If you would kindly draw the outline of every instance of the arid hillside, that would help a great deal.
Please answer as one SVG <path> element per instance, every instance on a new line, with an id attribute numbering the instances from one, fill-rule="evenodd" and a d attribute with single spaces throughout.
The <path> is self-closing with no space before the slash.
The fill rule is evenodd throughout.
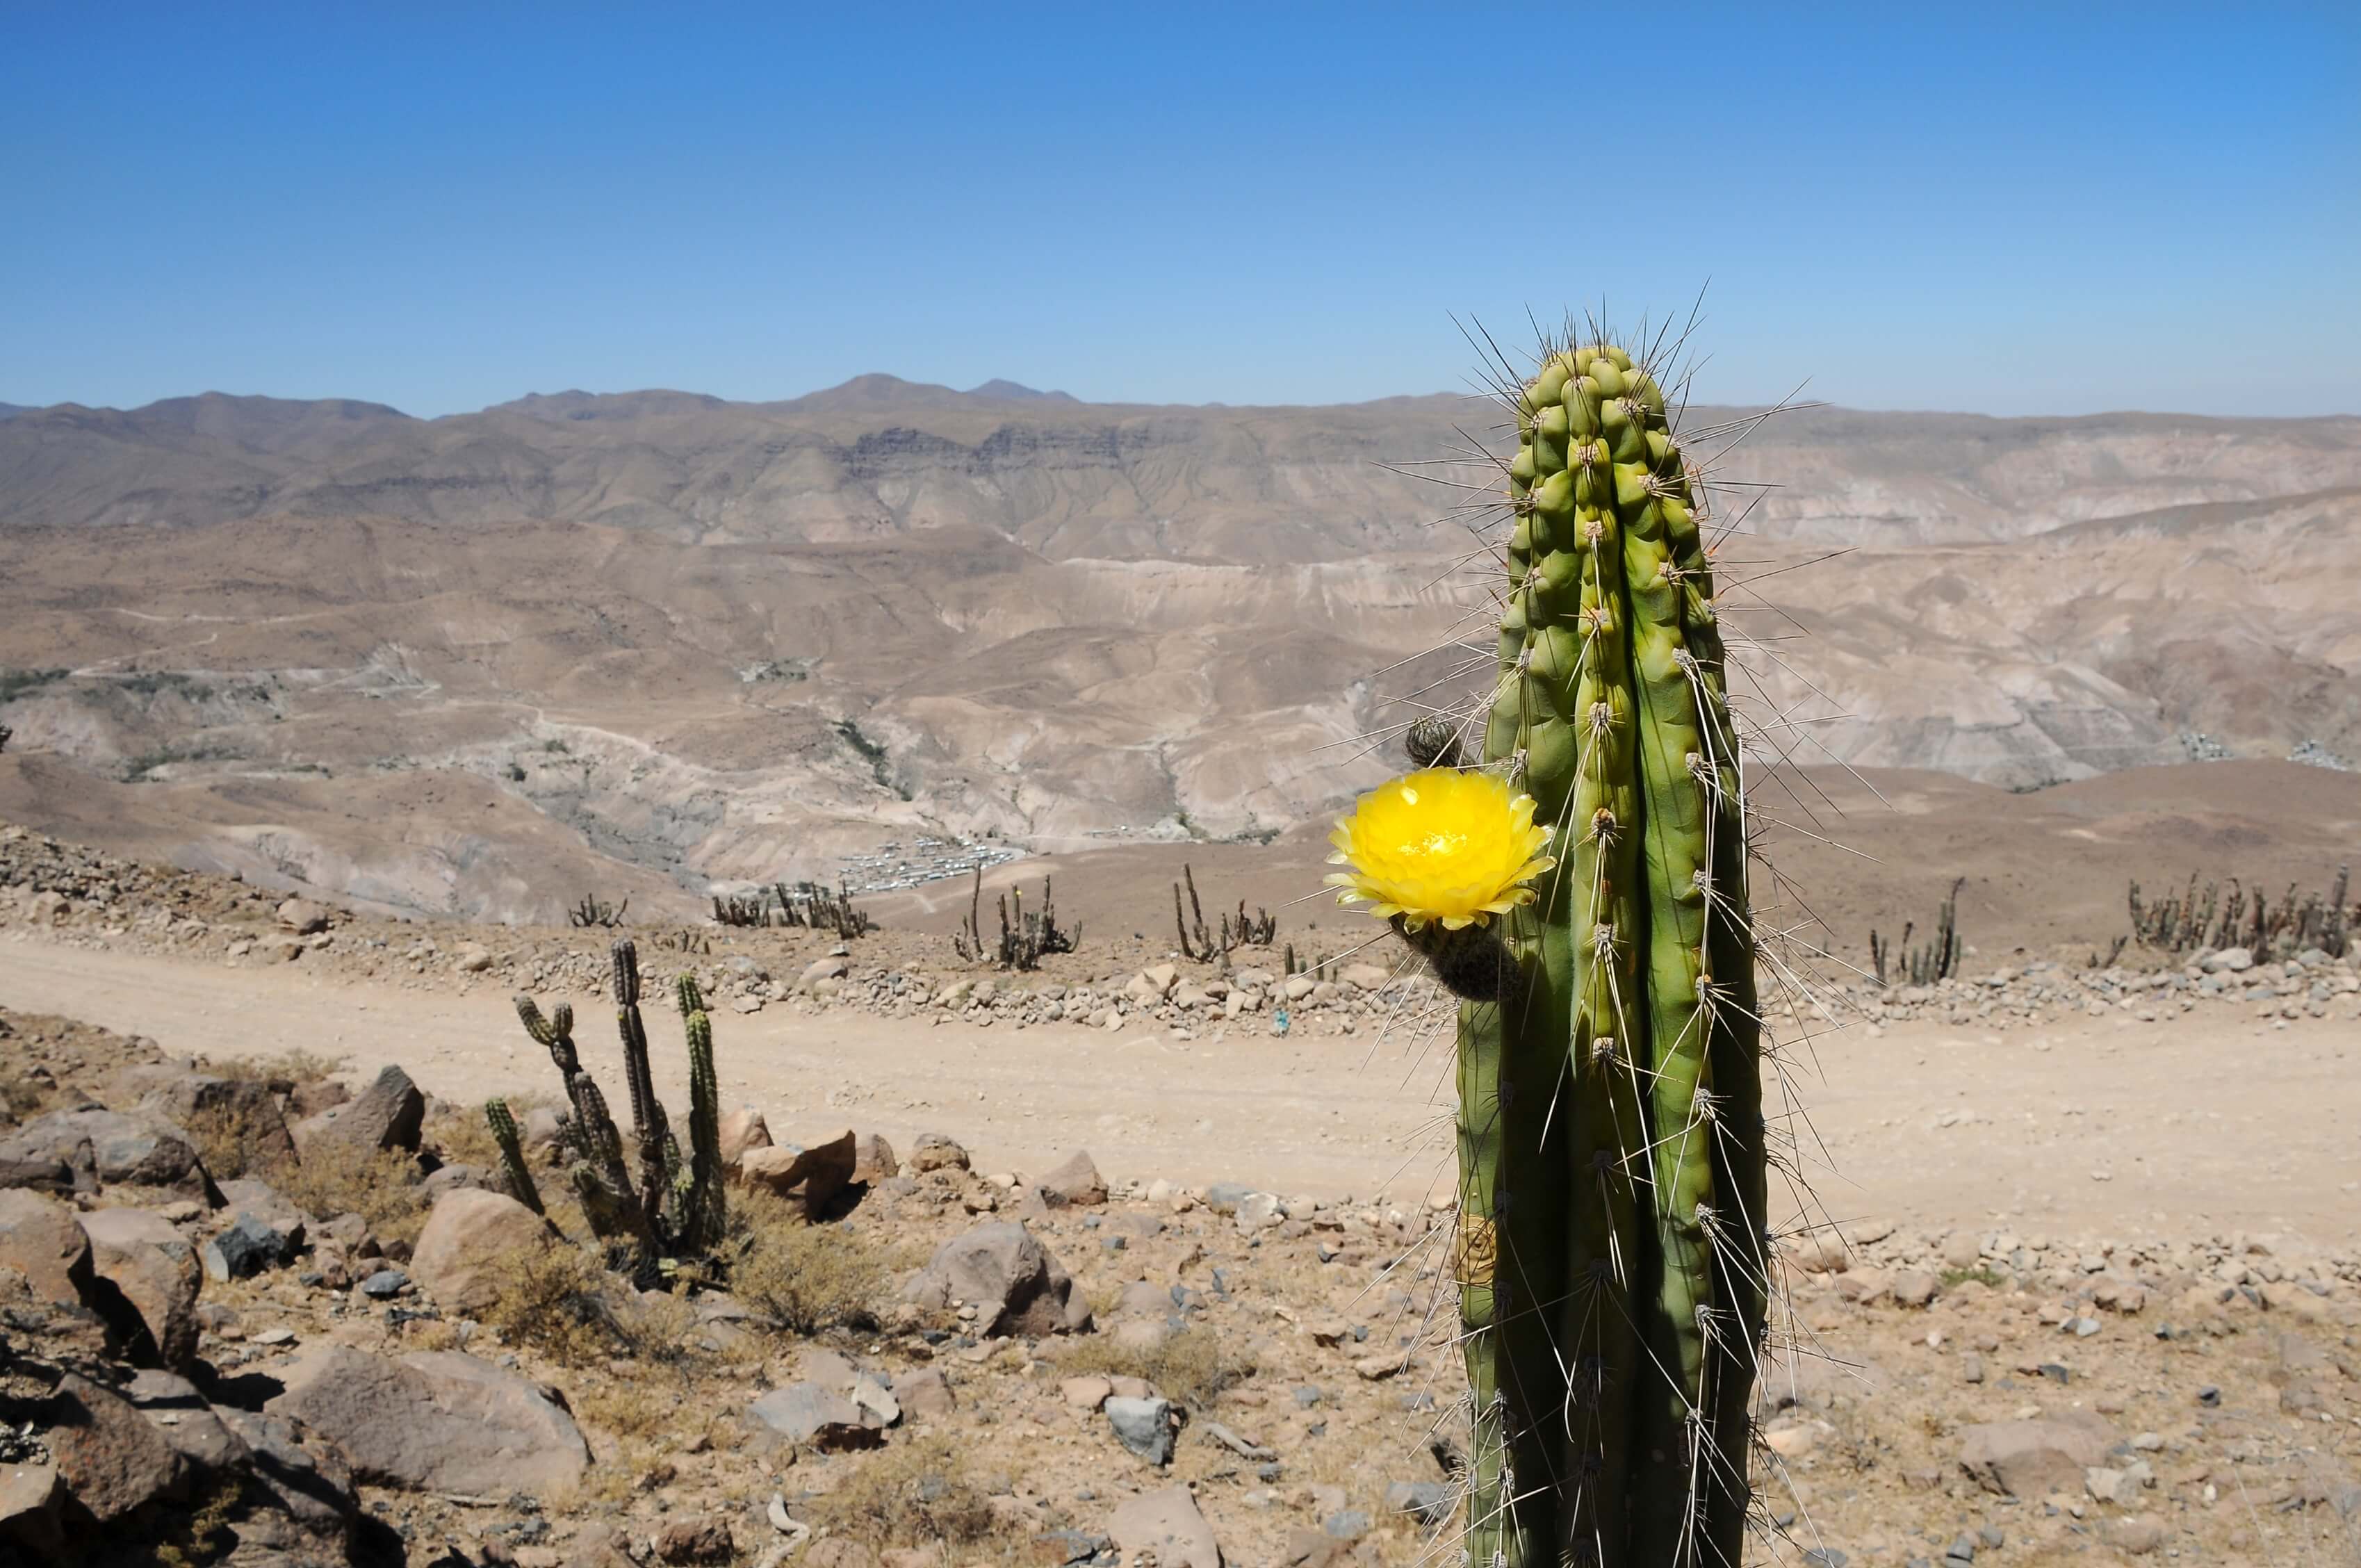
<path id="1" fill-rule="evenodd" d="M 583 888 L 680 909 L 712 885 L 836 872 L 847 856 L 881 855 L 867 879 L 889 883 L 1006 846 L 1064 852 L 1124 839 L 1261 839 L 1300 826 L 1392 765 L 1365 740 L 1479 678 L 1454 638 L 1488 642 L 1458 507 L 1491 484 L 1470 444 L 1499 440 L 1489 404 L 1447 396 L 1329 408 L 1103 407 L 997 382 L 970 394 L 873 377 L 786 403 L 737 404 L 680 392 L 536 396 L 473 414 L 423 421 L 372 403 L 199 396 L 127 411 L 57 406 L 0 419 L 0 717 L 16 733 L 0 767 L 0 812 L 90 839 L 414 912 L 545 918 Z M 2231 421 L 2141 413 L 2054 421 L 1799 410 L 1755 426 L 1742 410 L 1694 410 L 1697 450 L 1719 454 L 1728 619 L 1748 636 L 1751 698 L 1765 740 L 1801 762 L 1939 771 L 2016 789 L 2211 754 L 2361 753 L 2361 420 Z"/>

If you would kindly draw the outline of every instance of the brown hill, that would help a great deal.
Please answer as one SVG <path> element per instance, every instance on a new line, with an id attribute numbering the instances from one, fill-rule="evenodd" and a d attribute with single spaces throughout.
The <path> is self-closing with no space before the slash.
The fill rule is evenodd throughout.
<path id="1" fill-rule="evenodd" d="M 1453 574 L 1467 536 L 1437 518 L 1460 494 L 1390 468 L 1485 436 L 1488 407 L 1446 397 L 1307 410 L 1096 406 L 996 382 L 966 393 L 872 377 L 788 402 L 746 405 L 681 392 L 538 395 L 475 414 L 421 421 L 376 404 L 200 396 L 127 411 L 52 407 L 0 422 L 0 717 L 16 729 L 0 811 L 100 839 L 432 911 L 548 916 L 577 888 L 702 891 L 710 882 L 832 872 L 843 855 L 934 833 L 1066 850 L 1122 838 L 1266 837 L 1309 819 L 1390 765 L 1362 740 L 1469 679 L 1451 644 L 1481 589 Z M 1725 514 L 1755 503 L 1724 550 L 1731 622 L 1751 632 L 1764 734 L 1800 761 L 1928 770 L 2019 787 L 2185 758 L 2193 730 L 2247 755 L 2283 756 L 2301 740 L 2361 753 L 2361 420 L 2229 421 L 2145 413 L 2043 421 L 1811 410 L 1752 429 L 1723 469 L 1772 488 L 1730 491 Z M 1691 422 L 1750 430 L 1744 411 L 1699 411 Z"/>

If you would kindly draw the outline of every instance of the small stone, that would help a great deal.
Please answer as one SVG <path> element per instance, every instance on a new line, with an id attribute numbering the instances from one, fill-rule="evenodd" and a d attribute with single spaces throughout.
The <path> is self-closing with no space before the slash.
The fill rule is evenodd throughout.
<path id="1" fill-rule="evenodd" d="M 1083 1376 L 1062 1379 L 1059 1385 L 1062 1401 L 1071 1407 L 1091 1411 L 1096 1411 L 1115 1392 L 1108 1378 L 1097 1376 Z"/>
<path id="2" fill-rule="evenodd" d="M 863 1419 L 862 1409 L 845 1394 L 807 1380 L 773 1390 L 752 1402 L 750 1414 L 770 1431 L 796 1443 L 826 1449 L 872 1446 L 878 1439 L 875 1430 Z"/>
<path id="3" fill-rule="evenodd" d="M 663 1563 L 676 1564 L 727 1563 L 735 1555 L 735 1547 L 725 1520 L 710 1516 L 695 1515 L 669 1521 L 656 1533 L 653 1542 L 655 1555 Z"/>
<path id="4" fill-rule="evenodd" d="M 1180 1484 L 1133 1497 L 1119 1507 L 1107 1528 L 1114 1544 L 1135 1561 L 1150 1556 L 1164 1568 L 1223 1568 L 1223 1555 L 1213 1532 L 1187 1486 Z"/>
<path id="5" fill-rule="evenodd" d="M 1409 1514 L 1421 1525 L 1430 1527 L 1441 1524 L 1449 1518 L 1456 1503 L 1455 1492 L 1448 1483 L 1435 1481 L 1398 1481 L 1389 1485 L 1384 1495 L 1386 1506 L 1391 1511 Z"/>
<path id="6" fill-rule="evenodd" d="M 412 1287 L 409 1275 L 397 1268 L 384 1268 L 370 1274 L 361 1281 L 359 1288 L 363 1294 L 375 1299 L 390 1299 L 404 1293 Z"/>

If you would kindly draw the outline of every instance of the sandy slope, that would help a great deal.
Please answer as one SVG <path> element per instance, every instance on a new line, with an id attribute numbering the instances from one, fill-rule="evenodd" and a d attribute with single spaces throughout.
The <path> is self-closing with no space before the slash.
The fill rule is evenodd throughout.
<path id="1" fill-rule="evenodd" d="M 2043 1031 L 1982 1036 L 1929 1023 L 1828 1036 L 1793 1054 L 1799 1100 L 1810 1109 L 1805 1163 L 1828 1215 L 2090 1235 L 2121 1232 L 2293 1229 L 2324 1244 L 2361 1236 L 2360 1030 L 2342 1018 L 2266 1027 L 2220 1008 L 2158 1025 L 2085 1017 Z M 1288 1190 L 1419 1193 L 1447 1172 L 1447 1153 L 1433 1132 L 1448 1094 L 1442 1053 L 1397 1037 L 1280 1041 L 1261 1034 L 1186 1044 L 1158 1035 L 1052 1026 L 1016 1033 L 839 1014 L 820 1020 L 775 1010 L 718 1020 L 726 1094 L 760 1106 L 785 1137 L 853 1124 L 901 1142 L 918 1130 L 942 1130 L 970 1146 L 984 1168 L 1039 1169 L 1067 1149 L 1087 1146 L 1110 1176 L 1242 1180 Z M 554 1088 L 553 1070 L 520 1032 L 497 989 L 431 996 L 277 970 L 243 970 L 17 940 L 0 944 L 0 1007 L 57 1013 L 151 1036 L 170 1051 L 261 1056 L 300 1047 L 344 1055 L 358 1073 L 398 1059 L 427 1088 L 450 1099 Z M 671 1023 L 654 1019 L 661 1089 L 686 1098 Z M 620 1080 L 606 1029 L 582 1028 L 586 1058 L 609 1084 Z M 594 998 L 577 999 L 587 1020 L 603 1013 Z"/>

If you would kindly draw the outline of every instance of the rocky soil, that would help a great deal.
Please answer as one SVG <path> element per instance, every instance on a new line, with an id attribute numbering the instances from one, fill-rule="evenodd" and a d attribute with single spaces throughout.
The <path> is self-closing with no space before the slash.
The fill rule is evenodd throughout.
<path id="1" fill-rule="evenodd" d="M 1027 1171 L 991 1148 L 843 1125 L 844 1184 L 814 1190 L 807 1163 L 774 1156 L 759 1106 L 731 1118 L 735 1206 L 755 1216 L 788 1171 L 796 1220 L 799 1278 L 842 1285 L 818 1306 L 773 1292 L 753 1263 L 637 1283 L 606 1272 L 501 1192 L 479 1118 L 397 1068 L 354 1076 L 324 1057 L 206 1063 L 69 1020 L 8 1014 L 0 1039 L 0 1546 L 30 1561 L 584 1564 L 725 1562 L 911 1568 L 928 1563 L 1411 1564 L 1444 1551 L 1462 1420 L 1439 1248 L 1450 1214 L 1416 1189 L 1299 1195 L 1257 1185 L 1104 1176 L 1082 1148 Z M 2353 1234 L 2202 1234 L 2166 1215 L 2114 1232 L 1849 1218 L 1783 1237 L 1789 1298 L 1763 1379 L 1764 1556 L 1824 1564 L 2348 1562 L 2361 1550 L 2361 1255 Z M 650 959 L 708 971 L 717 1006 L 876 1014 L 1013 1032 L 1050 1023 L 1052 1007 L 1195 1032 L 1370 1031 L 1425 1006 L 1422 982 L 1389 972 L 1253 976 L 1109 944 L 1015 978 L 942 963 L 939 942 L 884 933 L 842 945 L 813 933 L 697 931 L 676 959 L 639 932 Z M 312 965 L 399 989 L 522 988 L 588 1004 L 605 969 L 605 933 L 418 927 L 287 901 L 233 881 L 138 867 L 15 830 L 0 835 L 1 908 L 16 940 L 126 947 L 277 971 Z M 1916 990 L 1830 989 L 1826 1002 L 1894 1029 L 1946 1018 L 1991 1036 L 2092 1013 L 2195 1029 L 2349 1021 L 2361 989 L 2347 960 L 2223 953 L 2147 972 L 2041 965 Z M 545 1161 L 555 1118 L 520 1099 L 529 1146 Z"/>

